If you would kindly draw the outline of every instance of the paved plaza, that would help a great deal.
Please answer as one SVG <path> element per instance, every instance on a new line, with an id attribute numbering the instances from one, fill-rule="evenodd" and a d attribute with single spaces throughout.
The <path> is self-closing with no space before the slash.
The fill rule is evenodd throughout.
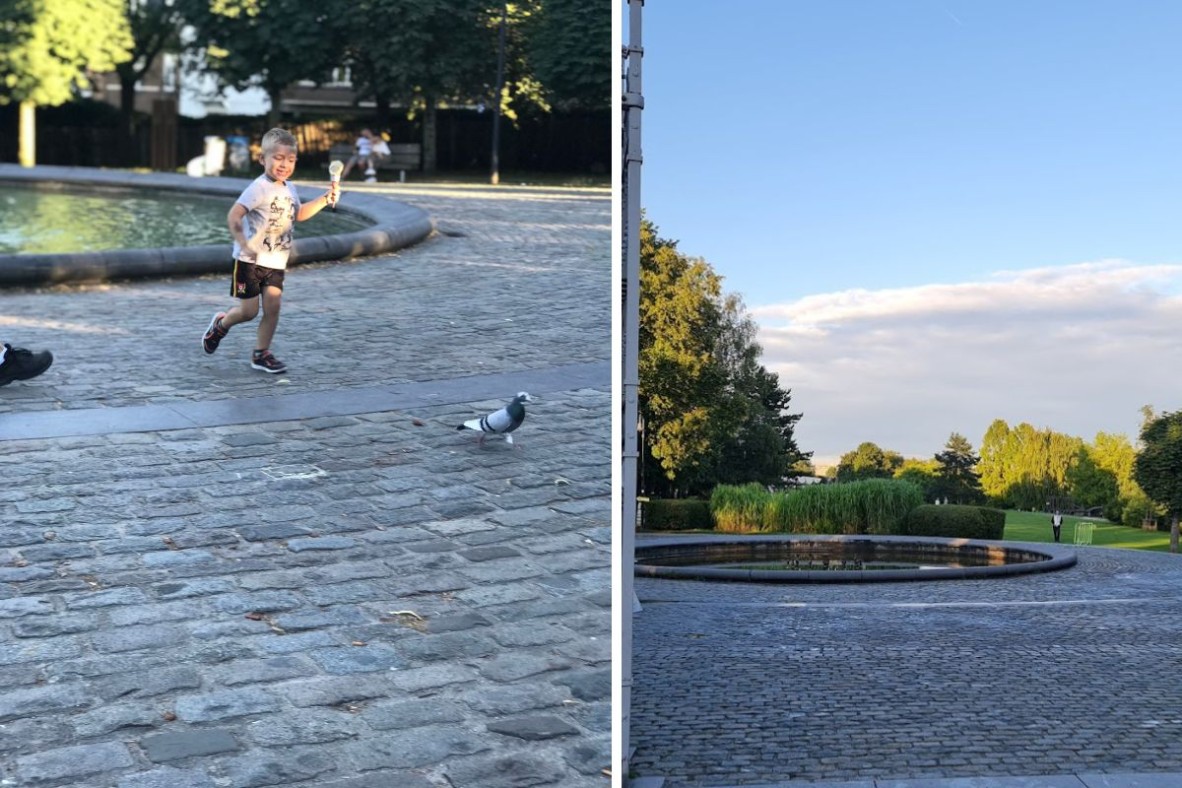
<path id="1" fill-rule="evenodd" d="M 753 585 L 636 578 L 635 588 L 643 609 L 635 616 L 631 729 L 634 774 L 667 788 L 744 787 L 775 788 L 819 782 L 850 788 L 982 788 L 993 786 L 1064 788 L 1166 788 L 1182 781 L 1182 556 L 1080 546 L 1077 566 L 1057 572 L 997 579 L 838 585 Z"/>
<path id="2" fill-rule="evenodd" d="M 605 786 L 610 756 L 611 370 L 610 194 L 607 190 L 350 185 L 422 207 L 436 223 L 436 235 L 397 254 L 289 269 L 274 351 L 290 371 L 273 377 L 249 368 L 254 325 L 235 326 L 213 356 L 203 354 L 199 339 L 213 313 L 230 305 L 228 275 L 0 292 L 0 341 L 55 352 L 55 364 L 44 376 L 0 391 L 0 786 L 115 788 L 499 788 L 503 786 Z M 520 389 L 538 397 L 512 447 L 495 438 L 482 447 L 455 425 L 500 407 Z"/>

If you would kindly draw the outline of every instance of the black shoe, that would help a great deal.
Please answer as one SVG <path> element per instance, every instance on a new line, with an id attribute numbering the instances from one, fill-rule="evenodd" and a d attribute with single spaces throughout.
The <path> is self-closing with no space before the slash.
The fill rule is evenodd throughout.
<path id="1" fill-rule="evenodd" d="M 286 372 L 286 365 L 273 356 L 269 350 L 255 350 L 252 354 L 252 360 L 251 365 L 253 369 L 259 370 L 273 374 Z"/>
<path id="2" fill-rule="evenodd" d="M 49 351 L 42 351 L 34 353 L 26 349 L 15 348 L 5 343 L 6 353 L 0 367 L 0 386 L 6 385 L 15 380 L 27 380 L 35 377 L 46 371 L 52 365 L 53 357 Z"/>
<path id="3" fill-rule="evenodd" d="M 204 333 L 202 343 L 205 354 L 211 354 L 215 352 L 222 338 L 226 336 L 228 329 L 222 328 L 220 321 L 226 314 L 218 311 L 213 317 L 206 332 Z"/>

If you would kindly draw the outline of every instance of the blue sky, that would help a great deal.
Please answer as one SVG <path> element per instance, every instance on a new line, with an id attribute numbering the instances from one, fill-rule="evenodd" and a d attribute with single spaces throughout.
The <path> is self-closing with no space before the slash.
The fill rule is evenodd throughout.
<path id="1" fill-rule="evenodd" d="M 644 9 L 643 207 L 662 233 L 688 255 L 704 257 L 744 301 L 759 324 L 765 365 L 778 372 L 803 416 L 797 437 L 824 462 L 868 439 L 909 456 L 932 456 L 955 430 L 977 445 L 994 417 L 1049 427 L 1090 439 L 1099 431 L 1136 434 L 1142 404 L 1175 411 L 1182 357 L 1173 340 L 1182 319 L 1182 49 L 1182 3 L 1164 0 L 770 0 L 647 0 Z"/>

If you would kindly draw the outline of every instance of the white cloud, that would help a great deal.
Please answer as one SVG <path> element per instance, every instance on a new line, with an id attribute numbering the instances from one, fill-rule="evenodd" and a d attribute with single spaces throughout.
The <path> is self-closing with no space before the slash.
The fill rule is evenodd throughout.
<path id="1" fill-rule="evenodd" d="M 1120 432 L 1135 438 L 1142 404 L 1172 411 L 1182 406 L 1182 265 L 1136 265 L 1119 259 L 995 274 L 986 281 L 931 285 L 878 291 L 856 290 L 809 296 L 791 303 L 751 308 L 764 350 L 763 362 L 793 393 L 793 411 L 805 414 L 797 428 L 798 445 L 828 462 L 868 440 L 908 456 L 928 457 L 941 449 L 952 431 L 961 432 L 977 447 L 990 421 L 1002 417 L 1012 425 L 1024 421 L 1091 440 L 1097 431 Z"/>

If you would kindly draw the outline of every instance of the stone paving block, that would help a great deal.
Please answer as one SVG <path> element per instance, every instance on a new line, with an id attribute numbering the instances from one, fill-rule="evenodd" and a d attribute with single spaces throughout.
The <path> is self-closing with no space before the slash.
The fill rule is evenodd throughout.
<path id="1" fill-rule="evenodd" d="M 381 770 L 354 777 L 347 777 L 340 779 L 333 779 L 326 782 L 318 781 L 307 784 L 307 788 L 390 788 L 395 785 L 399 788 L 437 788 L 437 784 L 418 773 L 402 771 L 393 771 Z"/>
<path id="2" fill-rule="evenodd" d="M 548 654 L 539 654 L 512 652 L 498 655 L 480 663 L 479 668 L 481 675 L 498 682 L 510 682 L 529 677 L 553 672 L 557 673 L 569 669 L 572 665 L 571 661 Z"/>
<path id="3" fill-rule="evenodd" d="M 0 753 L 7 757 L 18 754 L 36 753 L 51 749 L 67 741 L 72 741 L 72 729 L 55 715 L 47 716 L 20 718 L 0 723 Z M 0 763 L 0 777 L 4 774 L 2 761 Z"/>
<path id="4" fill-rule="evenodd" d="M 286 749 L 281 752 L 253 751 L 226 761 L 223 766 L 232 788 L 258 788 L 262 786 L 289 786 L 324 774 L 334 770 L 335 765 L 332 759 L 325 753 L 313 751 L 295 752 Z"/>
<path id="5" fill-rule="evenodd" d="M 379 698 L 386 698 L 391 694 L 392 688 L 389 677 L 384 674 L 362 674 L 346 676 L 329 676 L 308 680 L 293 681 L 275 685 L 274 691 L 287 702 L 297 707 L 326 706 L 336 706 Z"/>
<path id="6" fill-rule="evenodd" d="M 132 766 L 135 762 L 126 745 L 120 742 L 110 742 L 72 746 L 19 757 L 15 760 L 16 768 L 23 785 L 34 786 L 65 780 L 78 781 L 96 774 Z"/>
<path id="7" fill-rule="evenodd" d="M 114 652 L 135 651 L 147 649 L 173 648 L 188 638 L 184 627 L 169 625 L 141 625 L 139 626 L 124 626 L 116 630 L 94 633 L 90 639 L 95 649 L 104 652 Z"/>
<path id="8" fill-rule="evenodd" d="M 253 723 L 246 728 L 251 739 L 263 747 L 284 747 L 294 745 L 323 743 L 358 737 L 363 728 L 358 715 L 346 708 L 329 710 L 318 708 L 289 710 L 260 722 Z"/>
<path id="9" fill-rule="evenodd" d="M 434 764 L 444 763 L 458 756 L 468 755 L 488 750 L 491 745 L 489 741 L 469 731 L 449 726 L 428 726 L 400 731 L 396 737 L 381 737 L 368 742 L 355 742 L 346 744 L 341 748 L 343 761 L 351 762 L 361 771 L 383 768 L 388 769 L 414 769 Z"/>
<path id="10" fill-rule="evenodd" d="M 175 710 L 177 717 L 187 722 L 208 722 L 255 714 L 279 711 L 280 703 L 274 695 L 260 689 L 247 687 L 230 690 L 220 690 L 204 694 L 179 696 L 176 701 Z"/>
<path id="11" fill-rule="evenodd" d="M 10 644 L 0 651 L 0 665 L 10 665 L 51 660 L 69 659 L 79 656 L 83 649 L 77 637 L 69 636 L 63 636 L 55 638 L 37 639 L 23 639 L 18 643 Z"/>
<path id="12" fill-rule="evenodd" d="M 357 546 L 357 542 L 350 537 L 333 536 L 329 537 L 303 538 L 289 540 L 286 547 L 293 552 L 342 550 Z"/>
<path id="13" fill-rule="evenodd" d="M 115 788 L 216 788 L 216 783 L 209 775 L 198 769 L 180 769 L 167 766 L 160 768 L 121 777 Z"/>
<path id="14" fill-rule="evenodd" d="M 84 708 L 90 700 L 81 685 L 76 683 L 39 686 L 12 690 L 0 693 L 0 722 L 5 722 L 23 717 L 52 712 L 69 711 Z"/>
<path id="15" fill-rule="evenodd" d="M 475 709 L 489 716 L 503 716 L 544 709 L 559 710 L 572 699 L 568 688 L 550 684 L 532 684 L 527 686 L 516 685 L 487 687 L 469 694 L 469 703 Z"/>
<path id="16" fill-rule="evenodd" d="M 156 727 L 164 723 L 163 714 L 151 705 L 126 703 L 101 706 L 69 718 L 70 723 L 79 737 L 88 738 L 105 735 L 112 732 Z"/>
<path id="17" fill-rule="evenodd" d="M 111 699 L 128 697 L 147 698 L 178 690 L 197 689 L 201 684 L 201 673 L 187 665 L 180 667 L 163 667 L 153 670 L 142 670 L 110 676 L 99 677 L 91 683 L 91 688 L 97 692 L 100 697 Z"/>
<path id="18" fill-rule="evenodd" d="M 537 715 L 501 720 L 487 724 L 488 730 L 508 736 L 531 741 L 544 740 L 578 733 L 578 729 L 557 717 L 549 715 Z"/>
<path id="19" fill-rule="evenodd" d="M 213 728 L 207 729 L 167 732 L 148 736 L 140 740 L 140 745 L 148 759 L 157 763 L 188 758 L 196 756 L 230 752 L 239 749 L 238 743 L 229 730 Z"/>
<path id="20" fill-rule="evenodd" d="M 400 690 L 416 693 L 457 684 L 466 684 L 475 680 L 479 676 L 472 667 L 465 665 L 445 664 L 441 665 L 402 670 L 390 675 L 389 680 L 393 686 Z"/>
<path id="21" fill-rule="evenodd" d="M 525 785 L 568 785 L 565 766 L 556 758 L 556 753 L 521 752 L 508 755 L 501 753 L 454 760 L 444 768 L 449 782 L 454 788 L 514 788 Z"/>
<path id="22" fill-rule="evenodd" d="M 20 597 L 12 599 L 0 600 L 0 619 L 16 618 L 26 616 L 43 616 L 54 612 L 53 604 L 50 599 L 43 597 Z"/>
<path id="23" fill-rule="evenodd" d="M 450 698 L 430 697 L 396 702 L 376 702 L 368 706 L 361 712 L 360 717 L 365 723 L 376 730 L 399 730 L 416 728 L 439 724 L 455 724 L 463 722 L 466 715 L 464 705 L 457 700 Z"/>
<path id="24" fill-rule="evenodd" d="M 306 659 L 299 656 L 278 656 L 259 660 L 239 660 L 217 666 L 210 671 L 210 675 L 217 685 L 230 687 L 246 684 L 270 682 L 309 676 L 318 673 L 316 666 Z"/>
<path id="25" fill-rule="evenodd" d="M 138 588 L 113 588 L 78 594 L 68 594 L 64 596 L 66 607 L 70 609 L 89 609 L 149 603 L 149 599 L 145 592 Z"/>
<path id="26" fill-rule="evenodd" d="M 370 644 L 363 646 L 349 646 L 310 650 L 309 655 L 326 673 L 336 675 L 396 670 L 406 667 L 406 660 L 392 648 L 379 644 Z"/>

